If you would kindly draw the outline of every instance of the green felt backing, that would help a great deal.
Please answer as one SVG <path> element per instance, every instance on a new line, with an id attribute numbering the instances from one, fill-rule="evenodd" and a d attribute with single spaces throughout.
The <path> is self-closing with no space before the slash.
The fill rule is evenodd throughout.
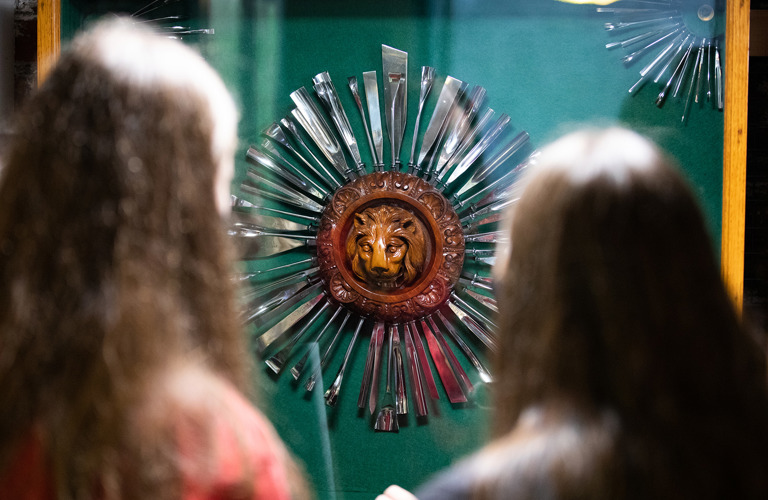
<path id="1" fill-rule="evenodd" d="M 408 121 L 401 157 L 407 163 L 418 101 L 420 65 L 435 66 L 438 77 L 422 118 L 423 132 L 446 74 L 487 89 L 490 107 L 510 115 L 516 131 L 526 130 L 537 147 L 576 127 L 622 124 L 649 136 L 678 160 L 702 203 L 716 249 L 720 245 L 722 198 L 723 115 L 707 102 L 692 104 L 687 123 L 681 123 L 684 99 L 669 99 L 661 110 L 652 104 L 661 87 L 651 82 L 633 96 L 626 91 L 638 80 L 638 71 L 649 59 L 627 67 L 620 62 L 622 50 L 607 50 L 604 44 L 617 39 L 602 28 L 609 16 L 595 12 L 595 8 L 543 0 L 472 2 L 399 2 L 367 4 L 362 2 L 220 1 L 207 3 L 181 2 L 179 8 L 191 15 L 187 25 L 215 28 L 214 36 L 188 37 L 220 73 L 238 101 L 242 114 L 236 179 L 232 187 L 236 192 L 247 168 L 244 156 L 247 146 L 261 141 L 260 132 L 273 121 L 285 116 L 292 105 L 289 93 L 304 85 L 311 92 L 313 75 L 328 70 L 341 97 L 367 165 L 371 158 L 357 109 L 346 86 L 346 78 L 372 69 L 378 72 L 381 93 L 381 43 L 409 52 Z M 319 498 L 370 499 L 392 482 L 413 489 L 429 475 L 480 446 L 487 435 L 490 397 L 466 358 L 458 356 L 478 387 L 474 402 L 455 408 L 444 398 L 432 403 L 429 418 L 418 422 L 411 414 L 398 434 L 374 433 L 369 415 L 359 412 L 356 405 L 371 325 L 367 323 L 354 350 L 337 407 L 325 407 L 321 392 L 333 381 L 353 330 L 349 325 L 315 392 L 307 393 L 285 373 L 275 378 L 260 368 L 261 404 L 296 457 L 303 463 Z M 78 29 L 105 12 L 135 10 L 146 2 L 88 2 L 72 0 L 62 2 L 62 32 L 65 40 L 71 38 Z M 295 258 L 283 257 L 265 263 L 247 262 L 248 268 L 267 268 Z M 385 157 L 389 164 L 388 144 L 385 140 Z"/>

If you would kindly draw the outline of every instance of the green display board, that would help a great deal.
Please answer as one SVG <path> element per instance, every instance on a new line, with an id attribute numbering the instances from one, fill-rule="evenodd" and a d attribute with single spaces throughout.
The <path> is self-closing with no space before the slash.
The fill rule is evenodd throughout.
<path id="1" fill-rule="evenodd" d="M 345 80 L 376 69 L 381 83 L 381 44 L 386 44 L 409 53 L 408 120 L 402 151 L 407 162 L 419 96 L 418 77 L 422 64 L 436 67 L 438 78 L 425 108 L 421 127 L 425 126 L 446 75 L 487 88 L 489 106 L 510 116 L 515 131 L 527 130 L 535 147 L 541 146 L 566 132 L 584 126 L 623 125 L 647 135 L 678 160 L 701 201 L 716 248 L 720 248 L 722 198 L 723 115 L 710 101 L 690 102 L 685 121 L 680 119 L 686 109 L 685 98 L 668 98 L 662 108 L 653 105 L 661 85 L 650 82 L 632 94 L 628 93 L 649 58 L 626 66 L 620 59 L 627 51 L 606 49 L 606 45 L 621 38 L 604 28 L 611 16 L 586 5 L 572 5 L 548 0 L 387 2 L 364 5 L 359 2 L 262 1 L 219 0 L 208 2 L 175 2 L 163 9 L 177 9 L 189 18 L 179 22 L 191 28 L 213 28 L 214 35 L 185 35 L 184 41 L 196 46 L 222 76 L 241 107 L 240 142 L 234 191 L 243 179 L 247 169 L 245 150 L 262 140 L 261 133 L 269 124 L 285 116 L 293 105 L 288 94 L 303 86 L 312 91 L 312 76 L 326 70 L 334 80 L 354 131 L 364 130 Z M 431 404 L 429 418 L 418 420 L 411 415 L 397 434 L 374 432 L 370 417 L 356 408 L 368 341 L 366 337 L 357 343 L 337 407 L 326 407 L 322 395 L 335 376 L 352 332 L 350 326 L 316 389 L 308 394 L 285 373 L 276 378 L 260 367 L 261 405 L 304 468 L 319 498 L 371 498 L 393 482 L 412 489 L 431 474 L 481 446 L 487 436 L 490 396 L 465 357 L 460 360 L 478 389 L 473 402 L 453 406 L 444 398 Z M 135 12 L 149 1 L 129 2 L 62 1 L 62 36 L 65 44 L 79 29 L 108 12 Z M 358 136 L 364 161 L 370 166 L 370 156 L 364 136 Z"/>

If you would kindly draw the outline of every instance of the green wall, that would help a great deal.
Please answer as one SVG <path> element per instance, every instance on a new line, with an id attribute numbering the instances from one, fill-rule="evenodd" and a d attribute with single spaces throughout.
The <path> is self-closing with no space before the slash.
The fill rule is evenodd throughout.
<path id="1" fill-rule="evenodd" d="M 681 123 L 683 101 L 670 99 L 661 110 L 652 104 L 660 88 L 651 82 L 634 96 L 627 93 L 644 62 L 627 68 L 620 62 L 621 50 L 606 51 L 605 44 L 615 39 L 602 28 L 610 16 L 596 13 L 594 7 L 571 5 L 546 0 L 441 2 L 393 2 L 358 5 L 354 2 L 231 1 L 218 0 L 209 4 L 184 3 L 181 7 L 192 16 L 187 25 L 215 28 L 215 35 L 188 38 L 220 72 L 241 106 L 239 175 L 232 187 L 235 191 L 247 168 L 243 157 L 247 146 L 261 141 L 260 132 L 273 121 L 284 116 L 292 105 L 289 93 L 304 85 L 311 92 L 312 76 L 324 70 L 331 74 L 358 139 L 365 162 L 371 164 L 358 113 L 346 85 L 346 77 L 354 75 L 361 79 L 363 71 L 376 70 L 381 80 L 381 43 L 409 52 L 409 119 L 402 151 L 407 160 L 418 101 L 420 65 L 433 65 L 439 74 L 421 123 L 425 127 L 445 75 L 486 87 L 491 108 L 510 115 L 515 130 L 526 130 L 538 147 L 567 131 L 585 125 L 623 124 L 651 137 L 679 161 L 701 200 L 716 246 L 720 246 L 722 190 L 723 115 L 708 105 L 693 104 L 687 123 Z M 337 408 L 326 408 L 319 389 L 308 395 L 286 373 L 276 379 L 261 369 L 262 405 L 293 452 L 303 463 L 320 498 L 371 498 L 393 481 L 411 489 L 430 474 L 480 446 L 486 435 L 489 399 L 479 380 L 476 401 L 455 409 L 444 398 L 432 407 L 427 421 L 418 423 L 412 415 L 398 434 L 374 433 L 369 417 L 358 413 L 356 404 L 370 330 L 357 344 Z M 78 28 L 105 11 L 135 10 L 146 2 L 89 2 L 63 1 L 63 37 L 68 40 Z M 324 375 L 323 388 L 327 388 L 334 378 L 352 331 L 349 327 Z M 467 361 L 464 367 L 471 376 L 475 375 Z"/>

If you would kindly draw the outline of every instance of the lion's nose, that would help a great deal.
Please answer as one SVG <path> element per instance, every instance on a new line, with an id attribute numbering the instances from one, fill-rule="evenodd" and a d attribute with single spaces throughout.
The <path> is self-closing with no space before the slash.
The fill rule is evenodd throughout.
<path id="1" fill-rule="evenodd" d="M 387 269 L 386 259 L 384 257 L 383 252 L 374 251 L 371 262 L 371 270 L 375 273 L 380 275 L 380 274 L 384 273 Z"/>

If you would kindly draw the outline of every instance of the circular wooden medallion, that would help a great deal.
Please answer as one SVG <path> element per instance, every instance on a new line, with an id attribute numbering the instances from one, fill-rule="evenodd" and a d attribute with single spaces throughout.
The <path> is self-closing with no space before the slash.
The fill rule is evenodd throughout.
<path id="1" fill-rule="evenodd" d="M 317 250 L 321 275 L 331 296 L 359 314 L 387 322 L 409 321 L 430 314 L 447 300 L 463 266 L 465 243 L 459 219 L 449 202 L 429 183 L 415 176 L 400 172 L 373 172 L 349 183 L 337 191 L 323 213 L 317 237 Z"/>

